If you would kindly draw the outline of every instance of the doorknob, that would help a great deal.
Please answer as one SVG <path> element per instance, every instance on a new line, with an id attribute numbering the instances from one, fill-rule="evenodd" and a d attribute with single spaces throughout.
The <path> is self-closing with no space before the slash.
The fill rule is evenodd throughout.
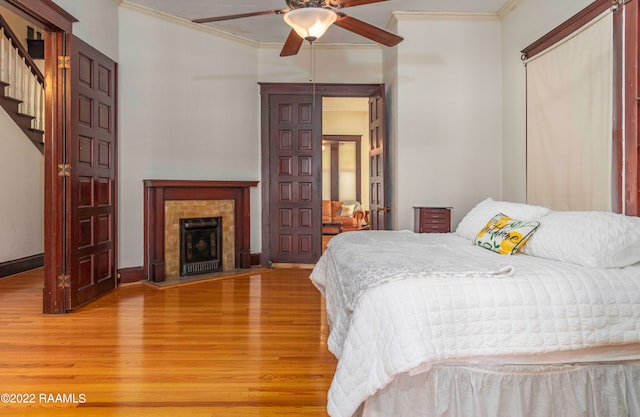
<path id="1" fill-rule="evenodd" d="M 390 212 L 391 210 L 391 208 L 387 207 L 378 207 L 377 210 L 377 212 Z"/>

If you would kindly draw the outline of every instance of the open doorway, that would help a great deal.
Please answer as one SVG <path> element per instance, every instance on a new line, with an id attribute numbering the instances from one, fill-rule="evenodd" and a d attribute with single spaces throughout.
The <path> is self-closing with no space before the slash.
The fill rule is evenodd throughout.
<path id="1" fill-rule="evenodd" d="M 369 133 L 369 99 L 365 97 L 324 97 L 322 105 L 323 126 L 322 131 L 322 220 L 323 250 L 332 236 L 345 231 L 362 230 L 369 229 L 369 150 L 370 146 Z"/>
<path id="2" fill-rule="evenodd" d="M 44 60 L 42 54 L 34 54 L 32 46 L 36 44 L 42 45 L 43 28 L 25 19 L 7 8 L 0 2 L 0 102 L 0 132 L 3 140 L 0 146 L 0 164 L 8 174 L 0 177 L 0 200 L 11 204 L 4 204 L 0 216 L 0 277 L 6 276 L 44 266 L 44 134 L 43 130 L 44 96 Z M 21 54 L 26 55 L 29 49 L 27 60 Z M 17 49 L 18 43 L 23 50 Z"/>
<path id="3" fill-rule="evenodd" d="M 385 118 L 386 118 L 384 84 L 299 84 L 261 83 L 262 143 L 262 251 L 260 260 L 262 265 L 283 264 L 312 264 L 318 260 L 322 252 L 322 172 L 323 98 L 357 97 L 367 100 L 367 129 L 370 145 L 366 148 L 369 167 L 367 171 L 368 202 L 370 225 L 371 229 L 386 229 L 390 223 L 389 205 L 385 191 L 387 153 Z"/>

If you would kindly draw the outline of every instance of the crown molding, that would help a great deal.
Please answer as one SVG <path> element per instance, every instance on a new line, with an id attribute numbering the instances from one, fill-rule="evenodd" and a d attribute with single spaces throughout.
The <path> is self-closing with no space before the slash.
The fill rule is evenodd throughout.
<path id="1" fill-rule="evenodd" d="M 519 3 L 522 1 L 520 0 L 509 0 L 498 10 L 497 14 L 498 16 L 501 20 L 505 18 L 512 10 L 516 8 Z"/>
<path id="2" fill-rule="evenodd" d="M 177 24 L 207 33 L 226 39 L 234 41 L 255 47 L 261 47 L 260 43 L 249 39 L 201 24 L 194 23 L 189 20 L 165 13 L 132 3 L 127 0 L 121 0 L 120 7 L 128 9 L 150 16 L 158 18 L 171 23 Z"/>
<path id="3" fill-rule="evenodd" d="M 413 20 L 499 20 L 499 17 L 497 13 L 482 12 L 429 12 L 407 11 L 392 11 L 393 19 L 399 21 L 406 20 L 404 21 Z"/>

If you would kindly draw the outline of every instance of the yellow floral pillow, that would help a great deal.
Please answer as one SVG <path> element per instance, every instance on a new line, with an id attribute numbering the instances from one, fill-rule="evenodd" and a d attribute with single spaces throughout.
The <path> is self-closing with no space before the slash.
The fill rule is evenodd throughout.
<path id="1" fill-rule="evenodd" d="M 514 254 L 523 246 L 539 225 L 539 222 L 532 221 L 526 222 L 513 219 L 501 213 L 497 213 L 476 236 L 474 242 L 477 245 L 482 247 L 504 255 L 510 255 Z"/>

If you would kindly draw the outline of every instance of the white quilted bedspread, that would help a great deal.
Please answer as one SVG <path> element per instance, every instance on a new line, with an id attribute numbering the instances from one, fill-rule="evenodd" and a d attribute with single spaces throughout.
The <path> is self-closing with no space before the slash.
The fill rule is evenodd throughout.
<path id="1" fill-rule="evenodd" d="M 503 256 L 473 245 L 469 240 L 453 234 L 414 234 L 410 232 L 357 232 L 339 234 L 329 242 L 328 248 L 314 268 L 310 278 L 325 296 L 330 329 L 329 348 L 338 359 L 338 366 L 329 392 L 328 411 L 332 417 L 351 417 L 365 399 L 389 383 L 396 375 L 425 368 L 430 364 L 454 361 L 481 361 L 483 357 L 494 358 L 533 355 L 534 362 L 544 362 L 544 354 L 580 350 L 598 347 L 640 343 L 640 263 L 626 268 L 594 269 L 525 255 Z M 450 259 L 438 259 L 429 267 L 429 253 Z M 368 283 L 363 287 L 349 281 L 364 277 Z M 371 274 L 381 277 L 380 283 L 368 281 Z M 402 260 L 404 274 L 398 274 L 398 259 Z M 426 265 L 434 274 L 418 273 Z"/>

